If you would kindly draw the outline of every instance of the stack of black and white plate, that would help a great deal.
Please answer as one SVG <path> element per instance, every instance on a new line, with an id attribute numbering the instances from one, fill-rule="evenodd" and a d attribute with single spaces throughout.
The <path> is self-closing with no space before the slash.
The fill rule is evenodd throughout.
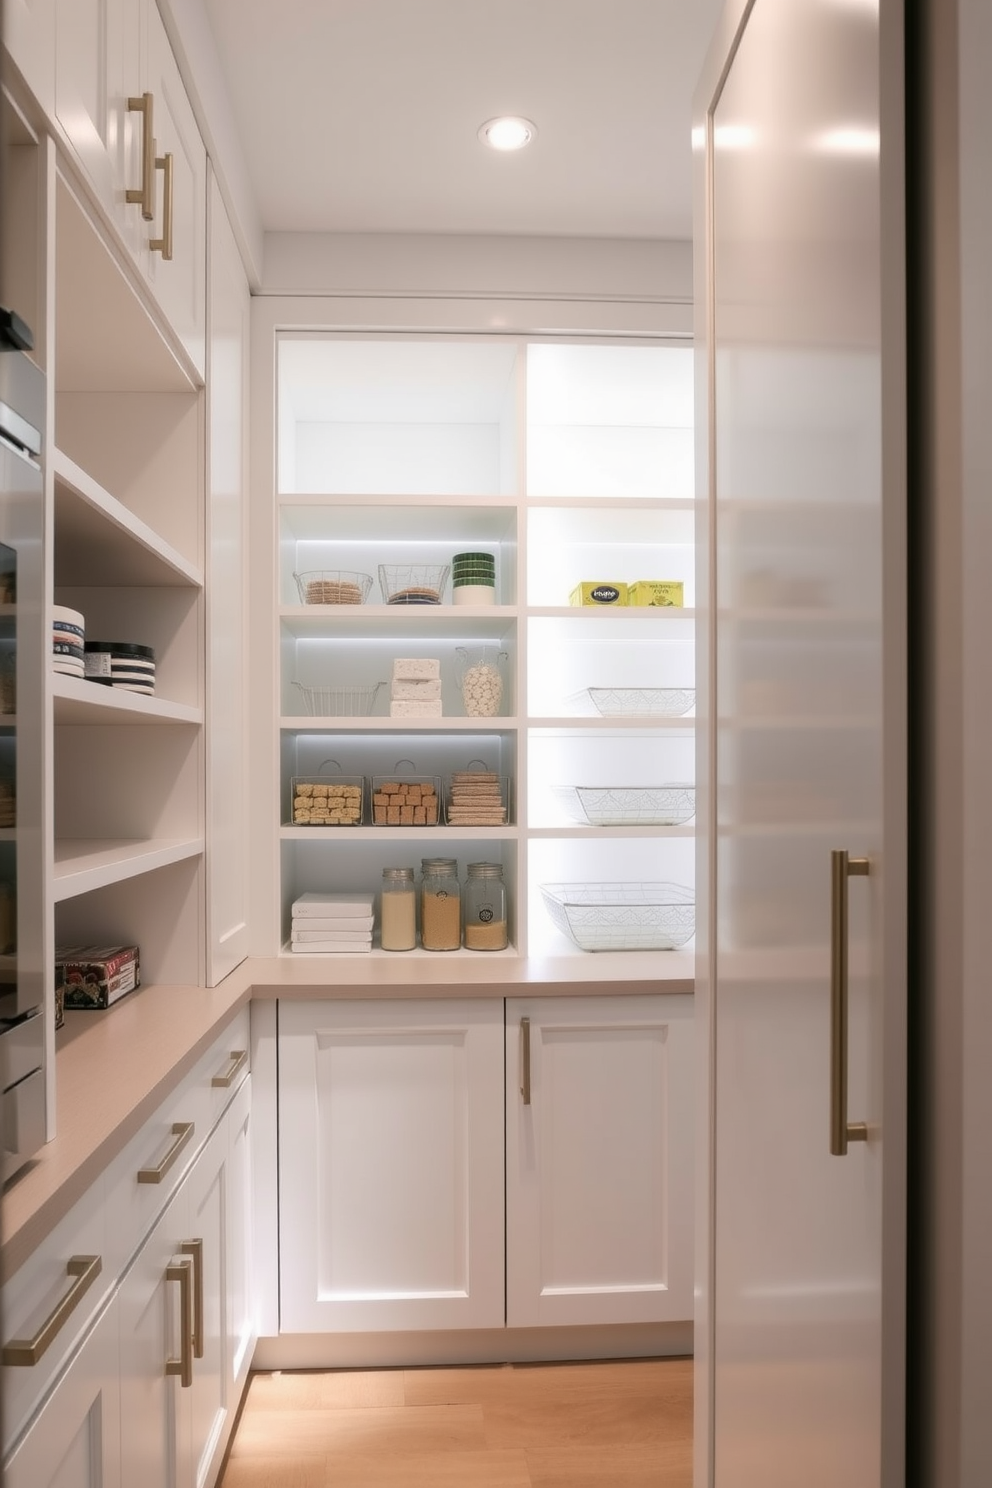
<path id="1" fill-rule="evenodd" d="M 155 694 L 155 658 L 153 648 L 139 644 L 124 642 L 86 641 L 85 646 L 85 676 L 90 681 L 147 695 Z"/>

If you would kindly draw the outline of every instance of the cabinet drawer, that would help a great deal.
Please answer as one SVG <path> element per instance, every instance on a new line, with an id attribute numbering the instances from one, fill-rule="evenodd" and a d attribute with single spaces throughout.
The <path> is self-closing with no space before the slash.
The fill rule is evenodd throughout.
<path id="1" fill-rule="evenodd" d="M 108 1225 L 102 1182 L 95 1184 L 2 1289 L 0 1300 L 4 1357 L 0 1372 L 5 1453 L 42 1399 L 116 1281 L 116 1270 L 108 1255 Z M 8 1362 L 16 1354 L 17 1362 Z"/>
<path id="2" fill-rule="evenodd" d="M 115 1265 L 119 1272 L 127 1263 L 177 1188 L 181 1180 L 247 1074 L 247 1059 L 235 1069 L 239 1052 L 249 1050 L 247 1008 L 230 1022 L 177 1088 L 116 1159 L 107 1173 L 108 1231 Z M 229 1078 L 230 1084 L 212 1083 Z"/>

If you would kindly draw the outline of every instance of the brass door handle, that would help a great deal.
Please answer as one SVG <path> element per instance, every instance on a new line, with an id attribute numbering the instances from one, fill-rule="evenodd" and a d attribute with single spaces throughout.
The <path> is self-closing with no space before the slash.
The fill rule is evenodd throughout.
<path id="1" fill-rule="evenodd" d="M 194 1131 L 194 1123 L 174 1123 L 171 1129 L 174 1141 L 157 1166 L 138 1169 L 137 1182 L 144 1184 L 157 1184 L 161 1182 L 184 1148 L 192 1138 Z"/>
<path id="2" fill-rule="evenodd" d="M 849 1142 L 867 1141 L 867 1125 L 863 1122 L 848 1122 L 847 1115 L 848 1044 L 848 879 L 854 876 L 868 876 L 870 865 L 867 857 L 850 857 L 846 850 L 833 850 L 831 854 L 831 964 L 830 1073 L 830 1154 L 846 1156 Z"/>
<path id="3" fill-rule="evenodd" d="M 521 1081 L 520 1090 L 523 1104 L 528 1107 L 531 1103 L 531 1054 L 530 1017 L 522 1017 L 520 1021 L 521 1039 Z"/>
<path id="4" fill-rule="evenodd" d="M 203 1243 L 202 1237 L 182 1242 L 179 1253 L 189 1256 L 192 1260 L 193 1302 L 193 1353 L 195 1358 L 204 1358 L 204 1288 Z"/>
<path id="5" fill-rule="evenodd" d="M 37 1363 L 55 1338 L 87 1290 L 102 1270 L 101 1256 L 78 1255 L 70 1258 L 66 1266 L 67 1274 L 75 1279 L 31 1339 L 14 1339 L 4 1346 L 1 1357 L 4 1365 L 33 1365 Z"/>
<path id="6" fill-rule="evenodd" d="M 155 168 L 163 171 L 164 176 L 163 197 L 163 224 L 161 237 L 148 239 L 150 249 L 161 253 L 163 260 L 169 261 L 173 260 L 173 167 L 174 159 L 171 152 L 167 152 L 164 156 L 155 158 Z"/>
<path id="7" fill-rule="evenodd" d="M 179 1260 L 173 1260 L 166 1269 L 165 1278 L 167 1282 L 178 1282 L 180 1289 L 180 1352 L 178 1358 L 167 1358 L 165 1365 L 165 1375 L 179 1375 L 181 1388 L 191 1388 L 193 1379 L 193 1296 L 192 1277 L 193 1259 L 188 1255 Z"/>
<path id="8" fill-rule="evenodd" d="M 125 200 L 129 203 L 141 204 L 142 218 L 150 222 L 154 216 L 154 191 L 155 145 L 153 126 L 153 95 L 148 91 L 138 97 L 127 98 L 127 111 L 142 113 L 142 165 L 141 184 L 139 188 L 127 188 Z"/>
<path id="9" fill-rule="evenodd" d="M 226 1070 L 213 1076 L 211 1082 L 212 1087 L 225 1088 L 230 1088 L 235 1079 L 247 1062 L 248 1050 L 231 1051 L 230 1058 L 232 1062 Z"/>

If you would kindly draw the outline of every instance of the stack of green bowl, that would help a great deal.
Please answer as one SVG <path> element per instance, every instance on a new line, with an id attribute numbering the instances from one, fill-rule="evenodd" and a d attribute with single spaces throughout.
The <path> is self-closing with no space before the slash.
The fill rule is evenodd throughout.
<path id="1" fill-rule="evenodd" d="M 451 567 L 454 604 L 495 604 L 495 556 L 490 552 L 467 552 L 454 555 Z"/>

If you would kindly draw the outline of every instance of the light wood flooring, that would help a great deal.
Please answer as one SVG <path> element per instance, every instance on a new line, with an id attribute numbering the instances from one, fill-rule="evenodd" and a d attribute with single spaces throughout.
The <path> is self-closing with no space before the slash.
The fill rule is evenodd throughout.
<path id="1" fill-rule="evenodd" d="M 254 1373 L 219 1488 L 691 1488 L 692 1430 L 692 1360 L 661 1360 L 356 1371 Z"/>

